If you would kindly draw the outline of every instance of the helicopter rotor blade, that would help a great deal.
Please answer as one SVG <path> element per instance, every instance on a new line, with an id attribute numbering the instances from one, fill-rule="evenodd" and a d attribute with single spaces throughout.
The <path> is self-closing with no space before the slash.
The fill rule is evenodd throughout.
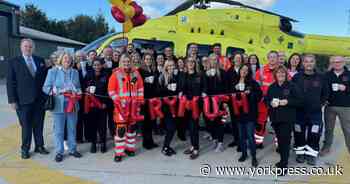
<path id="1" fill-rule="evenodd" d="M 166 14 L 166 16 L 174 15 L 178 13 L 179 12 L 184 11 L 188 9 L 193 6 L 195 2 L 193 1 L 195 0 L 188 0 L 178 6 L 173 10 Z"/>
<path id="2" fill-rule="evenodd" d="M 207 0 L 207 2 L 214 2 L 231 5 L 234 6 L 238 6 L 250 9 L 264 13 L 277 16 L 290 21 L 293 22 L 299 22 L 296 20 L 291 18 L 275 13 L 265 10 L 258 8 L 252 6 L 246 5 L 240 2 L 231 0 Z M 195 0 L 187 0 L 187 1 L 183 3 L 173 10 L 167 14 L 166 15 L 166 16 L 173 15 L 177 14 L 177 13 L 188 9 L 194 5 L 195 4 Z"/>

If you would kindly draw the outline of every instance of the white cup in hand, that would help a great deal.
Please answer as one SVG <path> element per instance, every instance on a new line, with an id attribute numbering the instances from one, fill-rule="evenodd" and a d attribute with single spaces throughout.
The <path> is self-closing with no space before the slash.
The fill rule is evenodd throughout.
<path id="1" fill-rule="evenodd" d="M 335 83 L 333 83 L 332 86 L 332 90 L 336 92 L 337 91 L 339 91 L 339 84 Z"/>
<path id="2" fill-rule="evenodd" d="M 89 87 L 89 91 L 91 94 L 95 94 L 96 90 L 96 86 L 91 86 Z"/>
<path id="3" fill-rule="evenodd" d="M 280 102 L 281 101 L 277 98 L 274 98 L 272 101 L 272 103 L 274 107 L 278 107 Z"/>

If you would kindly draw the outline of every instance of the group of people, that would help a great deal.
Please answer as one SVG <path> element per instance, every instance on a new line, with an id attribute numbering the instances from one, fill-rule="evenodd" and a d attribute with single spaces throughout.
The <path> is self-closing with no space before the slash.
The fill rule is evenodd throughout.
<path id="1" fill-rule="evenodd" d="M 105 48 L 99 57 L 94 49 L 88 53 L 77 52 L 74 58 L 67 52 L 56 53 L 51 56 L 49 65 L 39 57 L 33 56 L 34 42 L 29 39 L 23 39 L 21 43 L 22 55 L 9 61 L 7 85 L 9 103 L 16 110 L 22 129 L 22 158 L 27 160 L 30 156 L 31 138 L 34 133 L 35 151 L 41 154 L 50 154 L 44 147 L 43 128 L 45 110 L 43 107 L 48 95 L 54 96 L 54 107 L 51 111 L 53 119 L 56 161 L 61 162 L 64 157 L 64 141 L 67 136 L 69 155 L 79 158 L 83 156 L 77 151 L 77 142 L 87 141 L 91 143 L 90 153 L 97 153 L 98 142 L 102 154 L 107 151 L 106 142 L 107 128 L 115 141 L 114 152 L 114 160 L 119 163 L 124 156 L 135 156 L 137 133 L 138 129 L 142 135 L 144 148 L 150 150 L 158 147 L 153 138 L 154 129 L 164 129 L 165 133 L 161 153 L 167 156 L 174 156 L 178 150 L 174 150 L 171 145 L 176 132 L 181 140 L 185 141 L 189 135 L 191 146 L 183 152 L 191 159 L 197 159 L 200 152 L 199 131 L 204 129 L 216 152 L 224 152 L 224 143 L 225 127 L 230 125 L 234 141 L 228 147 L 237 147 L 237 151 L 242 153 L 239 162 L 248 160 L 248 150 L 250 151 L 252 167 L 257 167 L 256 148 L 263 148 L 264 137 L 266 136 L 266 123 L 270 121 L 275 133 L 275 143 L 281 158 L 276 167 L 287 168 L 291 144 L 293 134 L 297 162 L 315 165 L 319 154 L 325 155 L 330 152 L 336 118 L 339 118 L 347 147 L 350 153 L 350 73 L 345 65 L 345 58 L 341 56 L 331 56 L 329 72 L 322 74 L 316 68 L 316 57 L 311 54 L 302 55 L 295 53 L 287 60 L 284 52 L 270 51 L 267 55 L 267 62 L 265 66 L 260 65 L 258 56 L 235 53 L 229 57 L 222 55 L 220 44 L 214 44 L 210 56 L 199 56 L 198 44 L 190 44 L 187 56 L 177 58 L 170 47 L 164 49 L 164 53 L 158 53 L 152 48 L 138 50 L 131 44 L 121 49 Z M 249 108 L 241 108 L 237 111 L 223 101 L 218 106 L 228 112 L 214 118 L 209 118 L 203 113 L 201 119 L 193 117 L 191 110 L 186 110 L 183 117 L 176 117 L 169 106 L 162 106 L 164 117 L 156 119 L 150 117 L 148 100 L 157 97 L 163 98 L 176 97 L 189 99 L 199 98 L 198 104 L 202 104 L 205 97 L 234 94 L 239 98 L 247 98 Z M 132 118 L 128 110 L 131 101 L 144 101 L 141 112 L 145 119 L 139 122 Z M 88 111 L 84 111 L 85 95 L 93 95 L 101 104 Z M 320 139 L 325 125 L 325 142 L 320 150 Z M 66 111 L 73 101 L 74 106 L 71 111 Z M 200 120 L 204 122 L 204 127 L 200 126 Z M 321 120 L 324 115 L 325 123 Z"/>

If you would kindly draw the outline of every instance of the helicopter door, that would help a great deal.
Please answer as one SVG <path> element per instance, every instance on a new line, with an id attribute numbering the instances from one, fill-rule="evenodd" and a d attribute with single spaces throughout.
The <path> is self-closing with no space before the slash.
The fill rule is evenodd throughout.
<path id="1" fill-rule="evenodd" d="M 142 54 L 143 52 L 143 50 L 148 48 L 152 48 L 157 52 L 155 53 L 159 54 L 163 53 L 165 48 L 169 47 L 173 49 L 174 47 L 174 43 L 169 41 L 153 40 L 138 39 L 134 39 L 132 43 L 136 49 L 141 51 Z"/>

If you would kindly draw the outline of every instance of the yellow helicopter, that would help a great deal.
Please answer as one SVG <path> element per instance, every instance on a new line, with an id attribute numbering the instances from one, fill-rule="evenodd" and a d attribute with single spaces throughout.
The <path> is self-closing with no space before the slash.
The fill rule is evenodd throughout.
<path id="1" fill-rule="evenodd" d="M 83 48 L 82 50 L 86 52 L 95 49 L 100 54 L 104 48 L 109 47 L 115 48 L 127 45 L 129 43 L 133 43 L 136 48 L 142 49 L 150 46 L 160 53 L 164 48 L 169 47 L 173 48 L 177 56 L 186 56 L 187 51 L 190 43 L 197 43 L 199 46 L 199 51 L 200 55 L 208 55 L 211 51 L 211 45 L 217 42 L 221 44 L 223 54 L 230 55 L 235 52 L 243 52 L 247 54 L 257 54 L 264 64 L 266 55 L 271 50 L 283 51 L 288 55 L 295 53 L 311 53 L 319 55 L 337 55 L 350 56 L 350 38 L 329 36 L 311 35 L 304 34 L 294 31 L 292 23 L 297 21 L 291 18 L 243 4 L 237 1 L 225 0 L 187 0 L 173 10 L 162 17 L 155 19 L 148 20 L 144 25 L 137 27 L 126 33 L 116 33 L 104 36 Z M 231 6 L 229 8 L 217 9 L 210 7 L 210 2 L 223 3 Z"/>

